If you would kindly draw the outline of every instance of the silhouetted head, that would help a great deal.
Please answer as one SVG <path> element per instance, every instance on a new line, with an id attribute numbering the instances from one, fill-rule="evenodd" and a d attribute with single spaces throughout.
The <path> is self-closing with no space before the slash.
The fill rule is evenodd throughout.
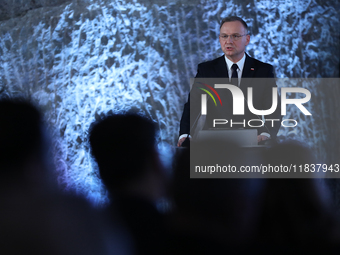
<path id="1" fill-rule="evenodd" d="M 43 157 L 44 136 L 42 130 L 42 119 L 38 110 L 29 103 L 22 100 L 7 100 L 0 100 L 0 154 L 1 176 L 18 176 L 23 174 L 27 169 L 29 163 L 32 159 L 37 160 L 41 160 Z"/>
<path id="2" fill-rule="evenodd" d="M 264 203 L 261 226 L 261 230 L 265 236 L 264 240 L 286 243 L 295 241 L 300 243 L 305 242 L 312 244 L 316 242 L 323 242 L 331 240 L 330 236 L 335 226 L 334 216 L 331 210 L 331 202 L 329 190 L 323 183 L 321 179 L 314 179 L 321 173 L 311 173 L 313 168 L 317 168 L 317 162 L 314 157 L 313 152 L 304 144 L 294 141 L 289 141 L 277 145 L 269 150 L 266 154 L 266 164 L 273 166 L 290 166 L 295 167 L 296 172 L 288 178 L 267 179 L 264 195 Z"/>
<path id="3" fill-rule="evenodd" d="M 153 168 L 154 161 L 158 156 L 155 146 L 155 124 L 150 120 L 135 114 L 118 114 L 108 116 L 93 125 L 89 138 L 93 156 L 98 163 L 100 175 L 108 190 L 115 192 L 134 182 L 137 182 L 145 176 L 149 169 Z"/>
<path id="4" fill-rule="evenodd" d="M 245 238 L 251 233 L 258 214 L 260 204 L 256 200 L 262 196 L 263 181 L 259 179 L 234 178 L 232 174 L 224 173 L 217 173 L 217 166 L 221 168 L 224 166 L 239 169 L 241 164 L 246 164 L 244 151 L 235 144 L 221 140 L 210 139 L 206 141 L 191 141 L 190 150 L 183 149 L 177 155 L 175 164 L 172 191 L 175 208 L 174 211 L 180 215 L 186 215 L 185 225 L 195 220 L 194 226 L 196 232 L 202 231 L 205 227 L 210 229 L 209 235 L 216 237 L 219 233 L 224 231 L 223 236 L 224 240 L 232 232 L 232 242 L 239 240 L 241 236 Z M 216 172 L 209 174 L 209 167 L 215 167 Z M 198 174 L 194 175 L 197 169 Z M 190 179 L 190 174 L 194 177 Z"/>

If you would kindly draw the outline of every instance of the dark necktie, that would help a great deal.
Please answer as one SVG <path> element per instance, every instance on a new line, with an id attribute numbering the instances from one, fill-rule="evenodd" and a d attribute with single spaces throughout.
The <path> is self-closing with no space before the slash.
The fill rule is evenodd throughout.
<path id="1" fill-rule="evenodd" d="M 233 64 L 231 68 L 232 69 L 231 84 L 237 86 L 238 86 L 238 74 L 237 72 L 238 66 L 237 64 Z"/>

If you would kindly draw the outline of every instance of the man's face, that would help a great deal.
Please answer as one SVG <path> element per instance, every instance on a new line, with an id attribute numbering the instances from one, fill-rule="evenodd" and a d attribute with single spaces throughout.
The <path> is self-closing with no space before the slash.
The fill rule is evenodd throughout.
<path id="1" fill-rule="evenodd" d="M 228 59 L 235 63 L 237 62 L 243 57 L 245 50 L 246 45 L 248 45 L 250 40 L 250 36 L 245 34 L 247 34 L 247 32 L 245 28 L 240 21 L 232 21 L 230 22 L 225 22 L 222 26 L 220 30 L 220 36 L 219 38 L 222 50 Z M 225 41 L 222 37 L 225 35 L 246 35 L 241 37 L 236 40 L 233 39 L 229 36 Z"/>

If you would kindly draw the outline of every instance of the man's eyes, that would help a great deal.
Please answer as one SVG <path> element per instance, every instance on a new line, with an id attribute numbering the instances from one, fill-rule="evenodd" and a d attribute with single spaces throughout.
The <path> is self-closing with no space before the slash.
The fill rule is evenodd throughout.
<path id="1" fill-rule="evenodd" d="M 234 39 L 237 38 L 241 37 L 239 36 L 241 35 L 235 34 L 231 35 L 222 35 L 222 38 L 227 39 L 229 36 Z"/>

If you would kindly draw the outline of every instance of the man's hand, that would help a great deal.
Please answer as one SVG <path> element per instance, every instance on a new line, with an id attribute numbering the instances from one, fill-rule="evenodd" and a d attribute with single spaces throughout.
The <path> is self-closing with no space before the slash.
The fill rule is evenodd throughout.
<path id="1" fill-rule="evenodd" d="M 262 135 L 258 135 L 257 138 L 258 143 L 262 141 L 264 141 L 269 139 L 271 139 L 266 136 Z"/>
<path id="2" fill-rule="evenodd" d="M 184 138 L 181 138 L 178 142 L 177 146 L 180 147 L 181 147 L 182 143 L 186 140 L 187 137 L 182 137 Z"/>

